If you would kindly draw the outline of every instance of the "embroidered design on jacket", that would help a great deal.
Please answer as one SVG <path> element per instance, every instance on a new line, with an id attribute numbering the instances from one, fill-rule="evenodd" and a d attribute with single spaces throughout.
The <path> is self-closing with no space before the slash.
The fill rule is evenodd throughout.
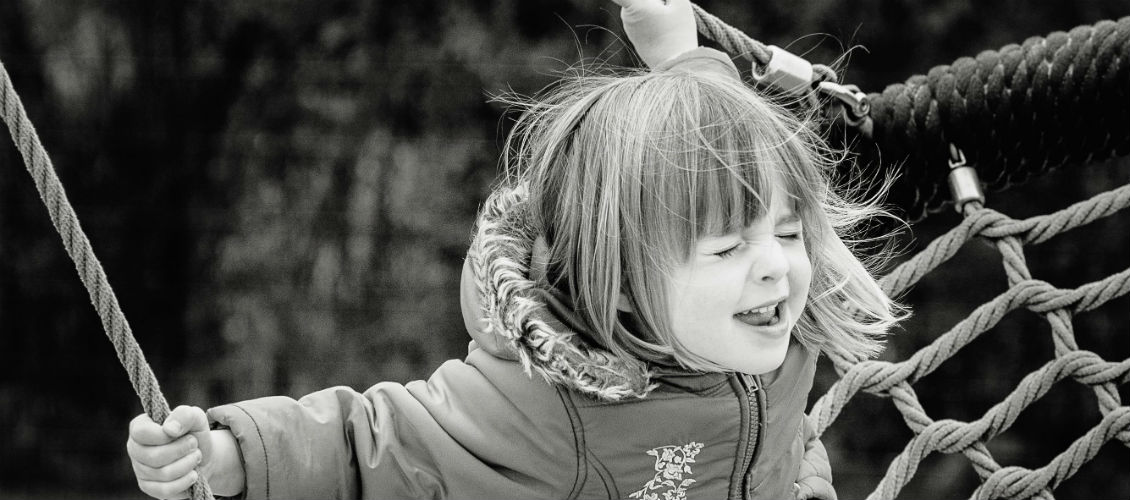
<path id="1" fill-rule="evenodd" d="M 655 457 L 655 476 L 639 490 L 629 495 L 629 497 L 644 500 L 685 500 L 688 487 L 697 481 L 689 476 L 693 473 L 689 464 L 695 463 L 695 458 L 704 445 L 695 441 L 682 446 L 662 446 L 648 450 L 647 454 Z"/>

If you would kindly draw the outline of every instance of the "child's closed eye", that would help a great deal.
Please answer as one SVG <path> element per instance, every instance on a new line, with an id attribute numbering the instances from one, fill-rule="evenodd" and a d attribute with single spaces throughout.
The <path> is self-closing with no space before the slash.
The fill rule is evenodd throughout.
<path id="1" fill-rule="evenodd" d="M 711 254 L 724 259 L 733 255 L 740 249 L 743 243 L 738 243 L 728 248 L 718 252 Z"/>
<path id="2" fill-rule="evenodd" d="M 796 216 L 790 216 L 787 220 L 779 222 L 775 229 L 775 235 L 777 238 L 789 241 L 803 240 L 803 227 L 799 220 Z"/>

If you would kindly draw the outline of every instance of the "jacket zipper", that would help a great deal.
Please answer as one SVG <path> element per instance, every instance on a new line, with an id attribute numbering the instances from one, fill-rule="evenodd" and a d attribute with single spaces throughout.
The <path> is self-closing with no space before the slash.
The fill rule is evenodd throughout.
<path id="1" fill-rule="evenodd" d="M 754 468 L 761 453 L 766 427 L 766 414 L 765 399 L 760 377 L 752 376 L 750 385 L 747 394 L 750 400 L 750 407 L 751 417 L 750 421 L 751 433 L 755 435 L 754 442 L 754 448 L 748 468 L 744 475 L 743 497 L 748 499 L 752 496 Z"/>
<path id="2" fill-rule="evenodd" d="M 740 485 L 736 494 L 736 498 L 748 498 L 752 487 L 752 470 L 760 453 L 764 428 L 764 399 L 761 395 L 760 377 L 751 377 L 741 374 L 735 374 L 741 391 L 739 398 L 746 414 L 741 419 L 747 423 L 743 430 L 745 446 L 740 449 L 740 467 L 735 470 L 740 471 Z"/>

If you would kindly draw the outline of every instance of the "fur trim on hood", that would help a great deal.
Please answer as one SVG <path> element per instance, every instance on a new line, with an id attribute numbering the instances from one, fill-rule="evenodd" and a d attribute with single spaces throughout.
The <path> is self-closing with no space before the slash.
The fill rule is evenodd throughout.
<path id="1" fill-rule="evenodd" d="M 536 233 L 529 221 L 525 188 L 497 188 L 484 204 L 477 221 L 475 235 L 464 269 L 461 297 L 464 319 L 472 336 L 480 346 L 496 352 L 500 349 L 513 352 L 528 374 L 536 373 L 548 382 L 604 400 L 615 401 L 630 397 L 643 397 L 656 387 L 646 364 L 640 360 L 619 358 L 603 348 L 591 344 L 569 327 L 547 307 L 537 281 L 531 277 L 530 269 Z M 472 279 L 467 280 L 469 267 Z"/>

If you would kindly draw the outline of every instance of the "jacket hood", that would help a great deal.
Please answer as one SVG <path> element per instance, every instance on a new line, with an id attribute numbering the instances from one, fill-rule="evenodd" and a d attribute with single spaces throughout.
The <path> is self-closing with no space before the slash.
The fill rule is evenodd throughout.
<path id="1" fill-rule="evenodd" d="M 498 356 L 516 358 L 527 373 L 535 373 L 550 383 L 604 400 L 615 401 L 630 397 L 643 397 L 656 387 L 646 363 L 633 359 L 623 359 L 586 340 L 575 320 L 532 275 L 531 268 L 537 234 L 530 222 L 524 188 L 497 188 L 486 201 L 477 219 L 475 234 L 463 272 L 460 294 L 464 320 L 469 332 L 479 346 Z"/>

